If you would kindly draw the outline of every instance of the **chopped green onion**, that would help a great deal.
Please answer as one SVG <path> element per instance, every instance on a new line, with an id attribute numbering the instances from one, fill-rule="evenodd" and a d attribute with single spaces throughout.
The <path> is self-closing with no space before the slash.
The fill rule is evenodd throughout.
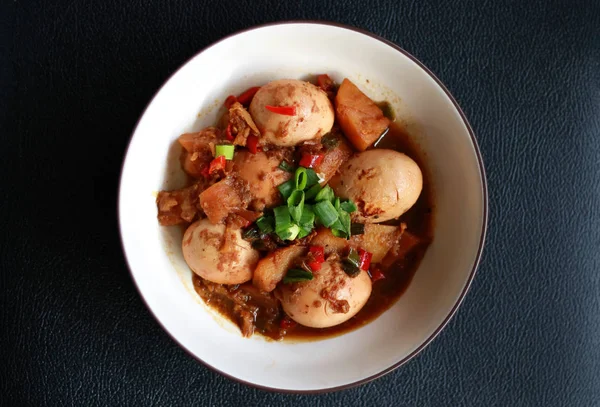
<path id="1" fill-rule="evenodd" d="M 215 148 L 215 157 L 223 156 L 228 160 L 232 160 L 234 155 L 235 148 L 234 145 L 216 145 Z"/>
<path id="2" fill-rule="evenodd" d="M 279 185 L 278 188 L 280 192 L 285 199 L 287 199 L 295 189 L 295 182 L 293 179 Z"/>
<path id="3" fill-rule="evenodd" d="M 297 236 L 300 230 L 298 225 L 292 223 L 289 210 L 287 206 L 280 206 L 275 208 L 274 207 L 275 221 L 275 231 L 279 238 L 283 240 L 294 240 Z"/>
<path id="4" fill-rule="evenodd" d="M 365 230 L 365 226 L 364 224 L 356 223 L 352 223 L 351 226 L 350 230 L 351 232 L 351 236 L 364 234 Z"/>
<path id="5" fill-rule="evenodd" d="M 338 219 L 337 219 L 328 227 L 333 230 L 338 230 L 343 231 L 343 226 L 339 218 L 339 212 L 338 215 Z"/>
<path id="6" fill-rule="evenodd" d="M 314 207 L 314 211 L 316 215 L 319 219 L 322 224 L 326 227 L 330 227 L 338 218 L 338 214 L 337 212 L 329 200 L 325 200 L 317 203 Z"/>
<path id="7" fill-rule="evenodd" d="M 348 239 L 351 235 L 351 222 L 350 215 L 346 212 L 343 210 L 338 210 L 338 221 L 340 221 L 342 227 L 339 230 L 343 231 Z"/>
<path id="8" fill-rule="evenodd" d="M 300 229 L 298 225 L 290 223 L 286 227 L 280 228 L 276 228 L 276 232 L 279 237 L 283 240 L 295 240 L 298 235 L 300 231 Z"/>
<path id="9" fill-rule="evenodd" d="M 297 282 L 309 281 L 313 279 L 313 273 L 297 268 L 291 268 L 286 274 L 283 280 L 284 284 L 296 283 Z"/>
<path id="10" fill-rule="evenodd" d="M 252 240 L 259 239 L 261 236 L 260 230 L 254 225 L 253 226 L 245 230 L 242 234 L 242 238 L 246 240 Z"/>
<path id="11" fill-rule="evenodd" d="M 263 216 L 258 219 L 257 218 L 256 224 L 262 233 L 270 233 L 274 231 L 274 220 L 273 216 L 270 216 L 266 215 L 268 216 Z"/>
<path id="12" fill-rule="evenodd" d="M 340 140 L 339 138 L 334 135 L 330 133 L 327 133 L 327 134 L 323 136 L 321 140 L 321 144 L 328 150 L 334 148 L 339 144 Z"/>
<path id="13" fill-rule="evenodd" d="M 306 188 L 309 188 L 316 184 L 318 184 L 321 180 L 321 179 L 314 170 L 306 168 L 306 172 L 307 180 Z"/>
<path id="14" fill-rule="evenodd" d="M 349 238 L 351 235 L 351 224 L 350 215 L 342 209 L 338 209 L 338 218 L 330 227 L 333 234 L 337 237 Z"/>
<path id="15" fill-rule="evenodd" d="M 337 237 L 349 238 L 351 235 L 350 227 L 351 225 L 350 217 L 348 213 L 338 208 L 338 218 L 330 227 L 333 234 Z"/>
<path id="16" fill-rule="evenodd" d="M 327 185 L 319 191 L 315 197 L 314 200 L 318 202 L 321 201 L 333 201 L 335 197 L 334 193 L 332 189 L 329 185 Z"/>
<path id="17" fill-rule="evenodd" d="M 339 197 L 336 197 L 333 203 L 334 203 L 334 205 L 335 209 L 339 211 L 340 207 L 340 201 Z"/>
<path id="18" fill-rule="evenodd" d="M 345 211 L 348 213 L 351 213 L 357 210 L 357 208 L 353 201 L 349 200 L 346 201 L 341 203 L 340 207 Z"/>
<path id="19" fill-rule="evenodd" d="M 315 198 L 317 194 L 321 191 L 321 186 L 317 183 L 308 189 L 305 194 L 305 199 L 308 200 Z"/>
<path id="20" fill-rule="evenodd" d="M 342 263 L 342 268 L 345 273 L 349 276 L 352 277 L 356 277 L 360 272 L 360 268 L 349 263 L 343 262 Z"/>
<path id="21" fill-rule="evenodd" d="M 313 209 L 313 206 L 308 204 L 304 204 L 304 210 L 302 211 L 302 215 L 299 221 L 299 225 L 302 227 L 310 227 L 310 229 L 312 229 L 314 224 L 315 216 Z"/>
<path id="22" fill-rule="evenodd" d="M 301 225 L 298 227 L 300 228 L 300 232 L 298 234 L 297 238 L 300 239 L 305 237 L 309 235 L 313 228 L 312 227 L 311 225 L 310 227 Z"/>
<path id="23" fill-rule="evenodd" d="M 343 231 L 339 229 L 333 229 L 332 227 L 331 231 L 334 236 L 346 239 L 350 237 Z"/>
<path id="24" fill-rule="evenodd" d="M 300 190 L 295 190 L 290 196 L 287 201 L 289 212 L 293 220 L 299 223 L 301 218 L 304 207 L 304 203 L 305 199 L 304 193 Z"/>
<path id="25" fill-rule="evenodd" d="M 306 172 L 307 172 L 307 169 L 303 167 L 299 167 L 296 169 L 295 176 L 295 189 L 299 191 L 303 191 L 306 188 L 308 179 Z"/>
<path id="26" fill-rule="evenodd" d="M 353 248 L 350 248 L 348 255 L 343 259 L 342 263 L 342 267 L 346 274 L 352 277 L 357 276 L 360 272 L 360 256 L 357 250 Z"/>
<path id="27" fill-rule="evenodd" d="M 275 229 L 285 228 L 291 224 L 291 220 L 289 211 L 287 206 L 280 206 L 275 208 L 274 207 L 275 223 Z"/>
<path id="28" fill-rule="evenodd" d="M 279 168 L 285 171 L 292 173 L 295 171 L 294 166 L 284 160 L 280 163 Z"/>

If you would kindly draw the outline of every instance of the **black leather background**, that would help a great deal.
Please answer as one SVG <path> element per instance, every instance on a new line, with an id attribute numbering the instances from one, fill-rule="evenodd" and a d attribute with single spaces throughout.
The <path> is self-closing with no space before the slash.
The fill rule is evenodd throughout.
<path id="1" fill-rule="evenodd" d="M 50 1 L 4 0 L 0 6 L 0 270 L 1 298 L 0 405 L 197 405 L 322 406 L 329 405 L 462 406 L 600 406 L 600 3 L 596 1 L 499 0 L 495 1 L 316 1 L 173 1 L 60 0 Z M 267 393 L 232 382 L 197 363 L 173 342 L 151 316 L 135 290 L 122 256 L 116 221 L 117 186 L 122 159 L 130 134 L 145 106 L 164 80 L 194 53 L 223 36 L 252 25 L 286 19 L 327 19 L 373 31 L 407 49 L 438 75 L 459 101 L 475 129 L 487 168 L 490 197 L 490 218 L 487 244 L 478 275 L 459 312 L 445 330 L 422 354 L 395 372 L 362 387 L 328 395 L 300 396 Z"/>

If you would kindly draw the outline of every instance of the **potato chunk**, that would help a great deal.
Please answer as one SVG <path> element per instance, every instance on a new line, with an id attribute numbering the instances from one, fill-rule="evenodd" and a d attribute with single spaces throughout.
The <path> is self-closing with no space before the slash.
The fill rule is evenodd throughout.
<path id="1" fill-rule="evenodd" d="M 303 246 L 289 246 L 275 250 L 259 261 L 253 275 L 253 285 L 262 290 L 268 292 L 273 291 L 278 283 L 282 280 L 293 263 L 296 259 L 307 252 L 307 248 Z"/>
<path id="2" fill-rule="evenodd" d="M 336 112 L 336 116 L 341 127 L 345 135 L 357 150 L 364 151 L 378 139 L 388 127 L 390 122 L 383 114 L 380 108 L 354 84 L 346 78 L 342 83 L 335 98 Z"/>

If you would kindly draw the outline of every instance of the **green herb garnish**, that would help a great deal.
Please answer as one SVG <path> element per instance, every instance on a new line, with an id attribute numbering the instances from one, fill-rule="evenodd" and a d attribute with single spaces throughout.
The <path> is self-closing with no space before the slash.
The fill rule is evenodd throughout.
<path id="1" fill-rule="evenodd" d="M 293 268 L 288 271 L 283 279 L 283 284 L 288 284 L 300 282 L 309 281 L 313 279 L 313 273 L 297 268 Z"/>

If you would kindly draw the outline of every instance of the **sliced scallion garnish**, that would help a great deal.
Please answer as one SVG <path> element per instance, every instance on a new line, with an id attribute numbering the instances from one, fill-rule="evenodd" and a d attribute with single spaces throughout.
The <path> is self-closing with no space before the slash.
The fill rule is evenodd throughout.
<path id="1" fill-rule="evenodd" d="M 279 168 L 285 171 L 292 173 L 295 171 L 294 166 L 284 160 L 280 163 Z"/>
<path id="2" fill-rule="evenodd" d="M 284 228 L 288 226 L 291 222 L 290 214 L 287 206 L 280 206 L 273 209 L 274 214 L 275 218 L 275 229 Z"/>
<path id="3" fill-rule="evenodd" d="M 287 201 L 289 212 L 293 220 L 299 223 L 301 218 L 304 207 L 305 198 L 304 193 L 300 190 L 295 190 L 290 196 Z"/>
<path id="4" fill-rule="evenodd" d="M 287 199 L 295 189 L 295 181 L 296 180 L 292 179 L 278 186 L 278 188 L 280 192 L 285 199 Z"/>
<path id="5" fill-rule="evenodd" d="M 364 224 L 356 223 L 351 223 L 351 228 L 350 228 L 352 236 L 364 234 L 365 230 L 365 226 Z"/>
<path id="6" fill-rule="evenodd" d="M 313 228 L 312 226 L 309 227 L 301 225 L 299 226 L 300 230 L 297 237 L 299 239 L 303 238 L 309 235 Z"/>
<path id="7" fill-rule="evenodd" d="M 342 267 L 345 272 L 351 277 L 357 276 L 360 272 L 360 256 L 357 250 L 353 248 L 350 248 L 348 255 L 343 259 L 342 263 Z"/>
<path id="8" fill-rule="evenodd" d="M 297 224 L 289 223 L 286 227 L 282 228 L 276 228 L 276 232 L 279 237 L 283 240 L 295 240 L 298 235 L 300 231 L 300 229 L 298 225 Z"/>
<path id="9" fill-rule="evenodd" d="M 225 144 L 227 145 L 216 145 L 215 148 L 215 157 L 224 156 L 226 160 L 232 160 L 234 156 L 235 148 L 233 145 L 229 145 Z"/>
<path id="10" fill-rule="evenodd" d="M 350 216 L 346 211 L 342 210 L 338 210 L 338 221 L 340 221 L 342 227 L 339 229 L 342 230 L 345 234 L 348 239 L 351 235 L 351 221 Z"/>
<path id="11" fill-rule="evenodd" d="M 257 218 L 256 224 L 262 233 L 270 233 L 274 231 L 274 218 L 271 216 L 263 216 L 258 219 Z"/>
<path id="12" fill-rule="evenodd" d="M 314 210 L 315 214 L 319 219 L 324 226 L 329 228 L 338 218 L 338 213 L 334 207 L 329 200 L 323 200 L 314 205 Z"/>
<path id="13" fill-rule="evenodd" d="M 311 230 L 314 225 L 315 216 L 313 208 L 313 206 L 305 203 L 304 206 L 301 217 L 298 223 L 302 227 L 309 227 L 311 228 Z"/>
<path id="14" fill-rule="evenodd" d="M 328 185 L 325 186 L 325 187 L 320 190 L 317 194 L 314 199 L 317 202 L 324 201 L 328 201 L 330 202 L 334 200 L 335 196 L 332 188 Z"/>
<path id="15" fill-rule="evenodd" d="M 305 193 L 305 200 L 310 200 L 316 197 L 316 196 L 322 188 L 321 187 L 318 183 L 308 189 Z"/>
<path id="16" fill-rule="evenodd" d="M 308 179 L 307 173 L 307 169 L 303 167 L 300 167 L 296 169 L 295 176 L 295 189 L 298 191 L 302 191 L 306 188 Z"/>
<path id="17" fill-rule="evenodd" d="M 306 172 L 307 180 L 306 188 L 309 188 L 320 182 L 321 180 L 319 176 L 314 170 L 306 168 Z"/>
<path id="18" fill-rule="evenodd" d="M 313 273 L 297 268 L 291 268 L 286 274 L 283 280 L 284 284 L 296 283 L 297 282 L 309 281 L 313 279 Z"/>
<path id="19" fill-rule="evenodd" d="M 349 200 L 348 200 L 341 203 L 340 208 L 348 213 L 351 213 L 357 210 L 357 208 L 353 201 Z"/>
<path id="20" fill-rule="evenodd" d="M 242 238 L 246 240 L 254 240 L 259 239 L 261 235 L 260 231 L 257 227 L 253 225 L 253 226 L 245 230 L 242 234 Z"/>
<path id="21" fill-rule="evenodd" d="M 292 223 L 290 214 L 289 210 L 287 206 L 282 206 L 274 208 L 275 220 L 275 233 L 283 240 L 294 240 L 297 236 L 300 230 L 297 224 Z"/>

